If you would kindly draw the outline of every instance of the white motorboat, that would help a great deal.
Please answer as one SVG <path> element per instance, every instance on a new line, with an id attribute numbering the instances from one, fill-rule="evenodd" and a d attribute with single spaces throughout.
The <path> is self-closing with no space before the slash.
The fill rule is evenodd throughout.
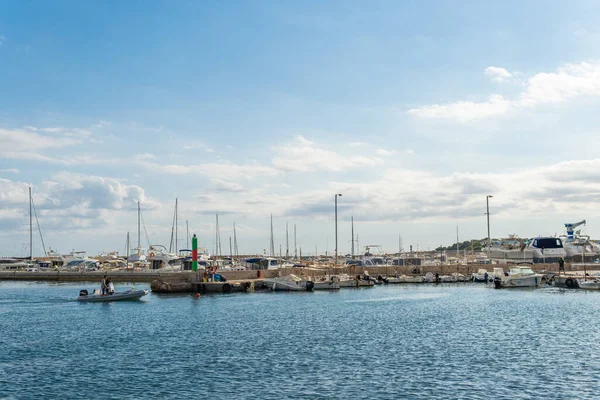
<path id="1" fill-rule="evenodd" d="M 312 291 L 314 287 L 314 282 L 307 280 L 301 278 L 293 274 L 291 274 L 281 277 L 264 279 L 263 282 L 266 287 L 274 291 Z"/>
<path id="2" fill-rule="evenodd" d="M 542 281 L 544 275 L 535 273 L 530 266 L 515 266 L 510 268 L 507 274 L 505 274 L 503 268 L 494 268 L 494 272 L 495 276 L 494 281 L 496 288 L 505 288 L 528 287 L 538 287 Z"/>
<path id="3" fill-rule="evenodd" d="M 493 276 L 485 269 L 479 269 L 477 273 L 472 273 L 472 280 L 475 282 L 483 282 L 487 283 L 488 281 L 493 280 Z"/>
<path id="4" fill-rule="evenodd" d="M 340 289 L 340 278 L 334 274 L 329 276 L 321 276 L 313 278 L 313 283 L 314 285 L 313 290 L 336 290 Z"/>
<path id="5" fill-rule="evenodd" d="M 342 274 L 340 277 L 340 288 L 349 287 L 372 287 L 376 284 L 369 276 L 368 279 L 364 279 L 360 276 L 353 276 L 346 274 Z"/>
<path id="6" fill-rule="evenodd" d="M 455 280 L 454 276 L 450 275 L 442 275 L 440 276 L 439 277 L 439 281 L 442 283 L 451 283 L 455 282 Z"/>
<path id="7" fill-rule="evenodd" d="M 527 245 L 527 249 L 533 250 L 533 263 L 556 263 L 560 258 L 564 258 L 567 254 L 563 246 L 561 239 L 556 237 L 537 237 L 530 240 Z"/>
<path id="8" fill-rule="evenodd" d="M 130 290 L 123 292 L 115 292 L 111 294 L 100 294 L 100 290 L 96 289 L 92 294 L 89 294 L 87 290 L 81 290 L 79 297 L 76 299 L 81 302 L 107 302 L 127 300 L 136 300 L 148 294 L 148 290 Z"/>
<path id="9" fill-rule="evenodd" d="M 581 278 L 578 282 L 579 288 L 587 290 L 600 290 L 600 279 L 596 278 L 594 278 L 590 280 L 581 280 Z"/>

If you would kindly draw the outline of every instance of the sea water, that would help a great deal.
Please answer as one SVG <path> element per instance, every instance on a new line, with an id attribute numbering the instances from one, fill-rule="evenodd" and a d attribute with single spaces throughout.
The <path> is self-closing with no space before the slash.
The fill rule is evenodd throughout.
<path id="1" fill-rule="evenodd" d="M 495 290 L 478 284 L 432 285 L 393 285 L 315 293 L 244 293 L 225 295 L 159 295 L 151 293 L 140 301 L 105 303 L 79 303 L 75 301 L 80 289 L 94 289 L 90 283 L 0 282 L 0 399 L 65 399 L 76 398 L 133 399 L 149 398 L 232 399 L 336 398 L 343 399 L 437 399 L 598 398 L 600 379 L 600 293 L 548 288 L 532 290 Z M 117 290 L 131 287 L 117 284 Z M 137 290 L 148 284 L 135 284 Z"/>

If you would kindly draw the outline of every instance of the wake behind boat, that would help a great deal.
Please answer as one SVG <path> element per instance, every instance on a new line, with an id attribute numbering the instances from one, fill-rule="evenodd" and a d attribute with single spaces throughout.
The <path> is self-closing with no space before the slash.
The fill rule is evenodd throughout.
<path id="1" fill-rule="evenodd" d="M 123 292 L 115 292 L 111 294 L 101 294 L 99 290 L 96 290 L 93 294 L 88 294 L 88 290 L 81 290 L 77 301 L 84 302 L 108 302 L 113 301 L 132 300 L 136 300 L 148 294 L 148 289 L 142 290 L 130 290 Z"/>

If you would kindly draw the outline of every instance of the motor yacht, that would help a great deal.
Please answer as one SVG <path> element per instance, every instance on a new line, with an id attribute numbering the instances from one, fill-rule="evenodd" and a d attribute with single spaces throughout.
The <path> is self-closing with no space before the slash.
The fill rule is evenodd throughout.
<path id="1" fill-rule="evenodd" d="M 527 242 L 526 248 L 531 250 L 533 252 L 532 256 L 534 263 L 556 263 L 560 258 L 564 258 L 567 254 L 563 246 L 562 240 L 557 237 L 536 237 Z"/>
<path id="2" fill-rule="evenodd" d="M 509 237 L 504 239 L 498 240 L 493 242 L 489 249 L 489 258 L 495 262 L 504 264 L 509 263 L 532 263 L 534 260 L 534 250 L 526 247 L 523 239 L 519 239 L 517 235 L 509 235 Z"/>
<path id="3" fill-rule="evenodd" d="M 182 270 L 183 258 L 173 253 L 167 251 L 166 247 L 159 245 L 151 245 L 148 252 L 148 260 L 150 263 L 151 269 L 155 270 L 172 271 L 178 271 Z"/>

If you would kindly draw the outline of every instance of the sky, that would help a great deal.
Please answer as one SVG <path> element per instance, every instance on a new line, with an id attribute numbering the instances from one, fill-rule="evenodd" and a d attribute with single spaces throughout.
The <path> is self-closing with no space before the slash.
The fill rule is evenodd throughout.
<path id="1" fill-rule="evenodd" d="M 186 222 L 202 246 L 214 252 L 216 212 L 219 218 L 223 254 L 228 252 L 235 221 L 240 254 L 260 254 L 269 250 L 270 218 L 273 214 L 275 248 L 286 250 L 286 223 L 293 253 L 293 228 L 296 224 L 297 246 L 305 255 L 335 250 L 334 195 L 338 194 L 338 245 L 340 253 L 350 253 L 352 216 L 359 245 L 378 244 L 387 252 L 398 251 L 400 235 L 403 249 L 430 249 L 460 240 L 486 238 L 486 195 L 490 197 L 491 237 L 552 235 L 564 233 L 564 223 L 586 219 L 585 233 L 600 239 L 598 208 L 600 197 L 600 113 L 600 3 L 596 1 L 506 1 L 502 2 L 452 1 L 234 1 L 103 1 L 0 1 L 0 256 L 29 255 L 29 189 L 30 185 L 45 246 L 60 251 L 125 252 L 127 231 L 137 243 L 137 201 L 141 204 L 145 229 L 140 242 L 170 246 L 175 199 L 179 202 L 179 248 L 187 247 Z M 42 243 L 36 231 L 33 255 L 43 255 Z"/>

